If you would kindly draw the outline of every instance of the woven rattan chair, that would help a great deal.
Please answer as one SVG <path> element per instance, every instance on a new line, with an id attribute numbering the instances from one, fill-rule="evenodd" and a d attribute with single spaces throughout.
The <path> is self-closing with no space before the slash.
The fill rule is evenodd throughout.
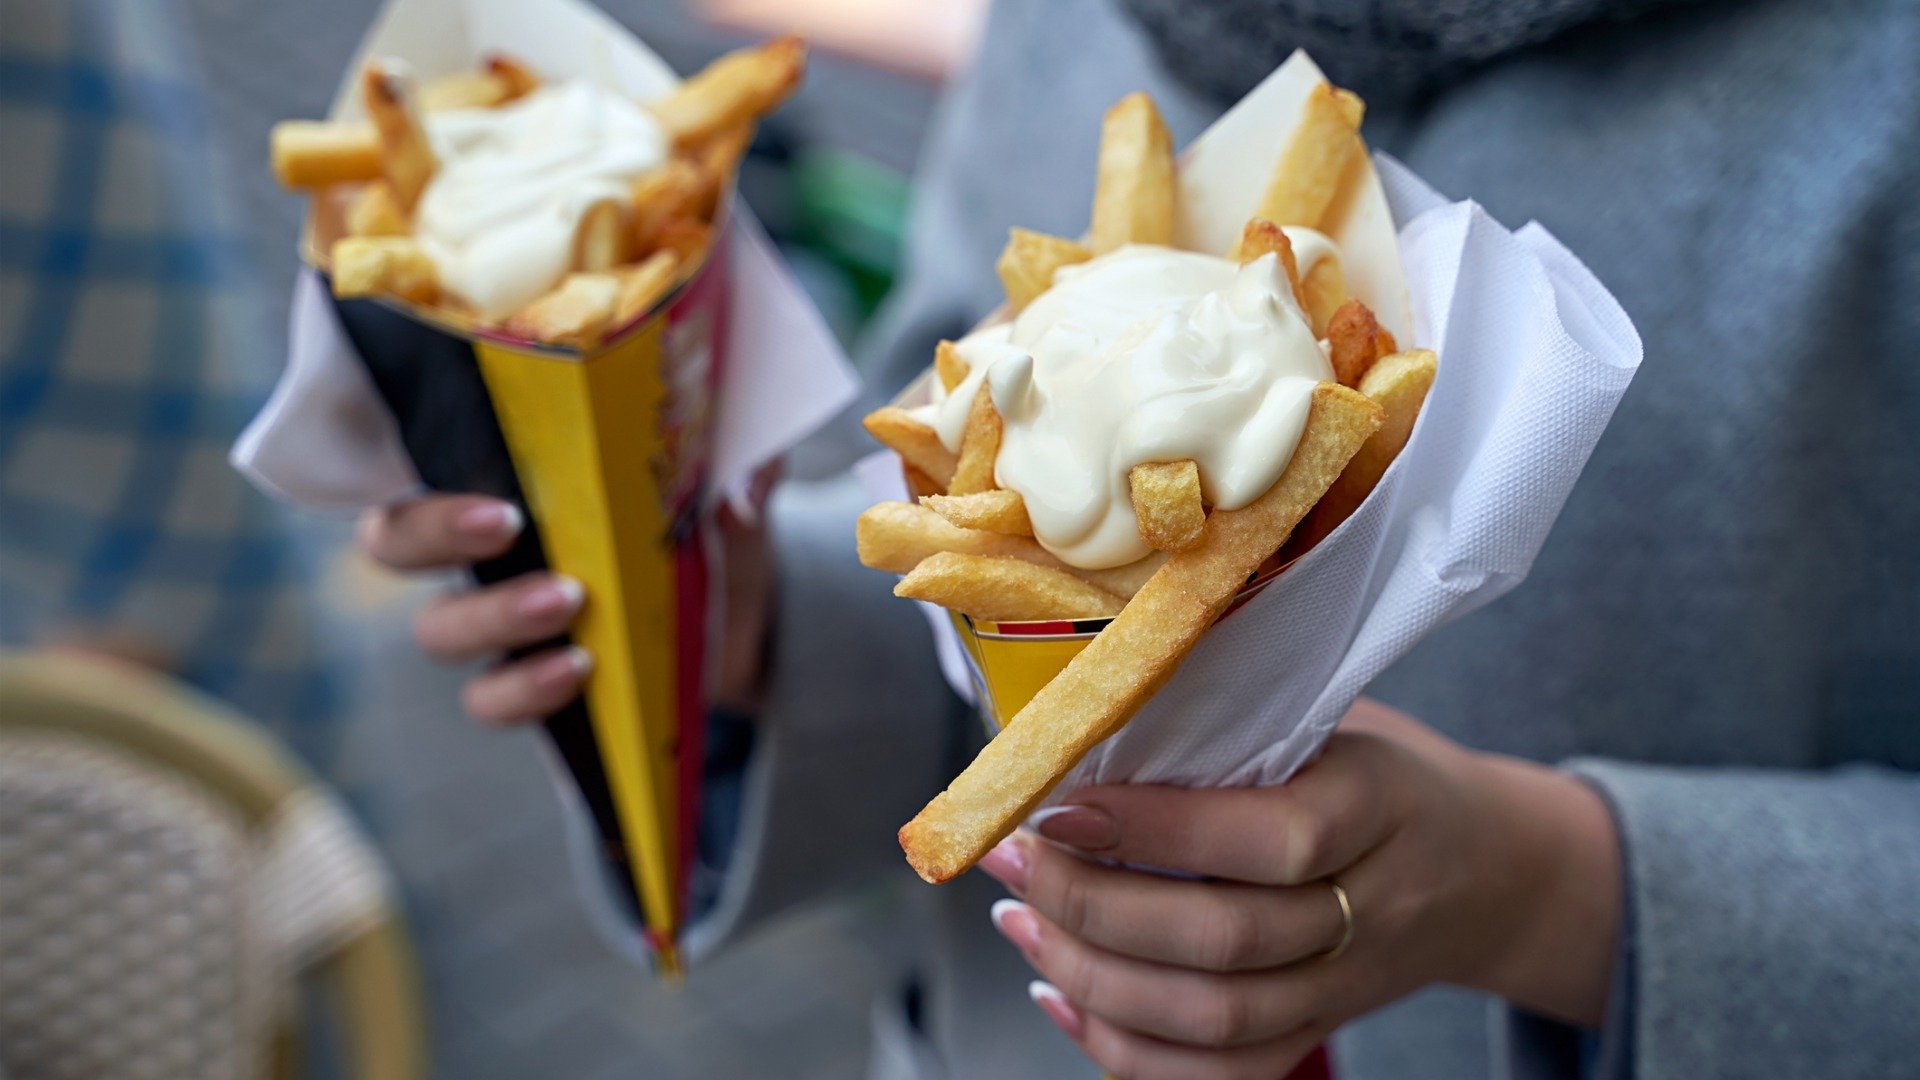
<path id="1" fill-rule="evenodd" d="M 413 959 L 383 865 L 336 799 L 254 726 L 160 676 L 90 658 L 0 654 L 0 1076 L 10 1080 L 231 1080 L 297 1075 L 303 986 L 325 986 L 337 1048 L 327 1055 L 355 1080 L 413 1080 L 425 1074 L 424 1034 Z"/>

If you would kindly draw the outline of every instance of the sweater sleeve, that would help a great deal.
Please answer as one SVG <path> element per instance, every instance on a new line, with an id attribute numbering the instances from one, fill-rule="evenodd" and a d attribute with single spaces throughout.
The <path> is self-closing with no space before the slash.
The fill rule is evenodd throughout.
<path id="1" fill-rule="evenodd" d="M 1855 767 L 1829 772 L 1685 769 L 1584 760 L 1569 767 L 1599 788 L 1612 809 L 1626 860 L 1623 939 L 1607 1023 L 1584 1064 L 1597 1080 L 1732 1076 L 1885 1077 L 1913 1067 L 1913 1008 L 1920 990 L 1920 777 L 1883 767 Z M 1515 1013 L 1504 1026 L 1505 1075 L 1518 1078 L 1572 1075 L 1568 1050 L 1580 1044 L 1567 1029 Z"/>

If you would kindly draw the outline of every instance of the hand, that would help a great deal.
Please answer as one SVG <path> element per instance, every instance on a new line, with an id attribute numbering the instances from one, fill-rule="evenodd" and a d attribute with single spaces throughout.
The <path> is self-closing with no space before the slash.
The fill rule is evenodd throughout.
<path id="1" fill-rule="evenodd" d="M 424 652 L 445 663 L 465 663 L 554 638 L 565 632 L 588 599 L 579 581 L 549 572 L 533 572 L 491 586 L 467 588 L 432 600 L 415 616 L 414 635 Z M 526 523 L 518 509 L 509 503 L 481 496 L 433 494 L 402 504 L 367 512 L 360 523 L 359 542 L 372 559 L 400 571 L 457 569 L 507 552 Z M 724 570 L 720 647 L 712 703 L 748 712 L 757 704 L 766 633 L 772 617 L 773 574 L 771 548 L 762 517 L 750 524 L 723 508 L 718 527 Z M 462 691 L 463 708 L 482 723 L 504 725 L 535 722 L 576 699 L 593 658 L 579 646 L 557 646 L 495 665 L 468 680 Z M 756 478 L 751 500 L 763 507 L 778 469 L 768 469 Z"/>
<path id="2" fill-rule="evenodd" d="M 1529 763 L 1465 750 L 1402 714 L 1363 700 L 1345 717 L 1320 758 L 1283 787 L 1209 790 L 1118 786 L 1087 789 L 1033 819 L 1039 837 L 1023 833 L 1004 841 L 980 864 L 1022 899 L 995 905 L 995 923 L 1048 981 L 1034 984 L 1034 1000 L 1097 1063 L 1116 1077 L 1281 1077 L 1340 1024 L 1433 983 L 1452 983 L 1489 991 L 1532 1011 L 1594 1028 L 1603 1018 L 1619 916 L 1619 855 L 1610 815 L 1593 790 L 1569 775 Z M 1353 913 L 1350 945 L 1336 956 L 1346 923 L 1331 882 L 1345 889 Z M 1114 865 L 1157 867 L 1194 877 L 1178 878 Z"/>

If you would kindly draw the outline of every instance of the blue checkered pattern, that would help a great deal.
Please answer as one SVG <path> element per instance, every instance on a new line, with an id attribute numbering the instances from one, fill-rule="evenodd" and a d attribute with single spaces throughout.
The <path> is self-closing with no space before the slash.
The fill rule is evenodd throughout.
<path id="1" fill-rule="evenodd" d="M 107 635 L 161 650 L 184 677 L 265 723 L 310 757 L 322 756 L 334 682 L 322 662 L 305 558 L 282 512 L 250 489 L 225 463 L 226 448 L 268 391 L 283 349 L 249 271 L 249 253 L 225 196 L 204 93 L 174 4 L 165 0 L 26 0 L 8 7 L 0 42 L 0 295 L 0 645 L 29 645 L 79 635 Z"/>

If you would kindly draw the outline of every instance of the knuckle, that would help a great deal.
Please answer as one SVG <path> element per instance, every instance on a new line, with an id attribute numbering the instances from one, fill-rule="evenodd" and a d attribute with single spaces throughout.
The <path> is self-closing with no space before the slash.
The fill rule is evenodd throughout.
<path id="1" fill-rule="evenodd" d="M 1056 924 L 1067 933 L 1076 937 L 1084 937 L 1090 926 L 1094 909 L 1087 880 L 1081 875 L 1069 869 L 1054 875 L 1057 881 L 1055 898 Z"/>
<path id="2" fill-rule="evenodd" d="M 1260 927 L 1250 911 L 1240 904 L 1213 904 L 1200 916 L 1197 960 L 1202 968 L 1214 971 L 1233 971 L 1250 965 L 1257 959 L 1260 937 Z"/>
<path id="3" fill-rule="evenodd" d="M 1304 810 L 1288 816 L 1282 831 L 1283 849 L 1281 864 L 1282 884 L 1297 885 L 1316 877 L 1334 846 L 1333 826 L 1326 817 Z"/>
<path id="4" fill-rule="evenodd" d="M 1060 960 L 1058 976 L 1054 981 L 1068 999 L 1078 1004 L 1098 1011 L 1101 982 L 1095 960 L 1083 949 L 1072 949 Z"/>
<path id="5" fill-rule="evenodd" d="M 1245 1039 L 1250 1030 L 1252 1019 L 1251 1008 L 1245 996 L 1225 987 L 1215 986 L 1196 996 L 1197 1008 L 1191 1024 L 1193 1037 L 1201 1045 L 1218 1048 L 1233 1045 Z"/>

